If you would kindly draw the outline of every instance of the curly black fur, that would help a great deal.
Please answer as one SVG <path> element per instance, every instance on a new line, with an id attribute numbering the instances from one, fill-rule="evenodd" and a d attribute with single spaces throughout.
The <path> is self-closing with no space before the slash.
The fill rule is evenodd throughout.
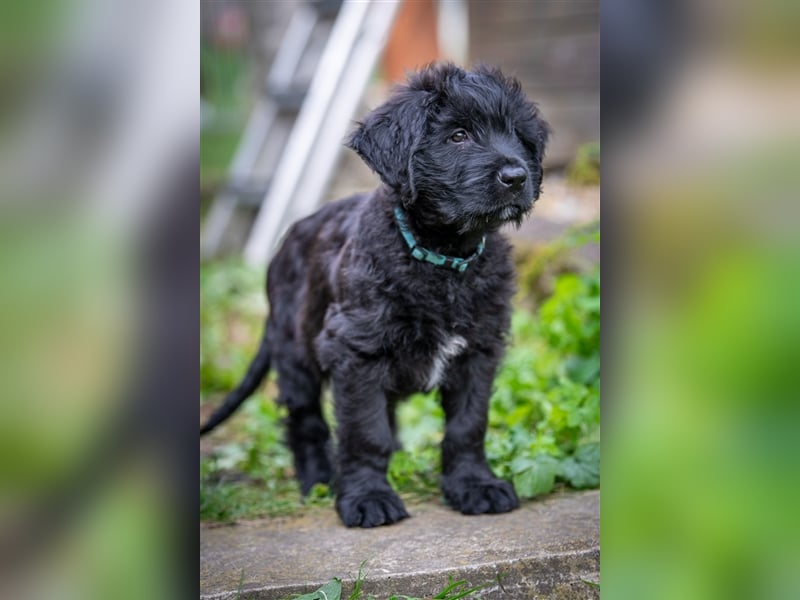
<path id="1" fill-rule="evenodd" d="M 449 64 L 433 65 L 409 77 L 408 83 L 360 124 L 347 142 L 383 180 L 380 189 L 332 203 L 293 226 L 269 268 L 267 288 L 271 308 L 262 348 L 241 385 L 210 422 L 214 426 L 240 404 L 271 365 L 277 370 L 280 399 L 289 409 L 287 442 L 293 451 L 297 476 L 304 494 L 317 482 L 330 482 L 336 472 L 337 509 L 345 525 L 368 527 L 393 523 L 409 515 L 386 479 L 386 468 L 395 447 L 394 408 L 398 400 L 414 392 L 438 387 L 447 419 L 442 449 L 442 490 L 449 505 L 466 514 L 506 512 L 519 506 L 512 484 L 495 478 L 487 464 L 484 451 L 488 404 L 495 372 L 503 353 L 510 320 L 510 299 L 515 285 L 509 246 L 498 230 L 503 223 L 521 221 L 538 198 L 542 176 L 542 158 L 549 129 L 516 81 L 487 66 L 468 72 Z M 448 256 L 469 257 L 486 234 L 485 251 L 462 272 L 413 259 L 392 212 L 401 205 L 419 245 Z M 331 381 L 338 424 L 336 470 L 330 456 L 330 434 L 320 409 L 320 388 L 325 379 Z"/>

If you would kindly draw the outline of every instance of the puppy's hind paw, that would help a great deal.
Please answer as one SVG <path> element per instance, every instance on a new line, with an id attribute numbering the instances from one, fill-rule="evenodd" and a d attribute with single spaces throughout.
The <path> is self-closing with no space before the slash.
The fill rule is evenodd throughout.
<path id="1" fill-rule="evenodd" d="M 453 508 L 467 515 L 508 512 L 519 507 L 519 501 L 511 483 L 497 479 L 479 481 L 459 482 L 444 487 L 444 494 L 447 501 Z"/>
<path id="2" fill-rule="evenodd" d="M 362 527 L 366 528 L 392 524 L 409 517 L 401 499 L 392 490 L 372 490 L 362 494 L 350 494 L 338 497 L 336 504 L 337 510 L 345 526 L 350 527 Z"/>
<path id="3" fill-rule="evenodd" d="M 301 474 L 298 474 L 302 497 L 306 498 L 314 486 L 319 483 L 327 485 L 331 484 L 333 477 L 332 469 L 327 465 L 323 464 L 316 466 L 314 470 L 309 469 Z"/>

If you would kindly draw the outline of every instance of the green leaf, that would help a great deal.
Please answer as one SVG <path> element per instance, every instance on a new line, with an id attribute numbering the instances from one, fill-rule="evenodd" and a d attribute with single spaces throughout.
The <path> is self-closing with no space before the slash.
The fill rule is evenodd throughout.
<path id="1" fill-rule="evenodd" d="M 585 358 L 574 356 L 567 360 L 566 365 L 567 374 L 574 381 L 584 384 L 590 384 L 598 379 L 600 372 L 600 357 L 598 353 L 590 357 Z"/>
<path id="2" fill-rule="evenodd" d="M 590 581 L 591 580 L 582 579 L 581 581 L 593 588 L 599 590 L 600 590 L 600 585 L 599 583 Z"/>
<path id="3" fill-rule="evenodd" d="M 334 578 L 318 590 L 295 598 L 295 600 L 340 600 L 341 596 L 341 580 L 337 578 Z"/>
<path id="4" fill-rule="evenodd" d="M 448 586 L 432 598 L 435 600 L 457 600 L 471 596 L 475 592 L 486 587 L 492 583 L 488 582 L 479 585 L 470 587 L 471 585 L 468 581 L 462 580 L 454 582 L 452 575 L 448 579 Z"/>
<path id="5" fill-rule="evenodd" d="M 599 443 L 590 443 L 580 446 L 574 455 L 563 460 L 560 464 L 558 470 L 558 476 L 567 482 L 571 487 L 579 489 L 597 487 L 600 482 L 600 450 Z"/>
<path id="6" fill-rule="evenodd" d="M 360 564 L 357 577 L 352 591 L 347 600 L 359 600 L 362 595 L 362 586 L 365 579 L 364 568 L 366 564 L 366 559 Z"/>
<path id="7" fill-rule="evenodd" d="M 589 312 L 595 312 L 599 313 L 600 309 L 600 295 L 590 296 L 584 297 L 579 299 L 578 304 L 581 308 Z"/>
<path id="8" fill-rule="evenodd" d="M 511 470 L 515 475 L 520 474 L 528 470 L 532 469 L 535 465 L 535 461 L 531 456 L 522 455 L 514 458 L 511 463 Z"/>
<path id="9" fill-rule="evenodd" d="M 554 487 L 557 468 L 557 462 L 553 457 L 546 455 L 539 455 L 529 462 L 533 463 L 526 469 L 514 475 L 513 482 L 518 495 L 524 498 L 531 498 L 541 494 L 549 493 Z"/>

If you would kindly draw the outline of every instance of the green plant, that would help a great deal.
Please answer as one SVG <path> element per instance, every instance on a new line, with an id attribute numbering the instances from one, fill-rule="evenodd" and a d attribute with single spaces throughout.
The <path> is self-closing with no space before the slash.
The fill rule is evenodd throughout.
<path id="1" fill-rule="evenodd" d="M 337 578 L 333 578 L 318 590 L 310 593 L 295 597 L 295 600 L 340 600 L 342 591 L 341 580 Z"/>
<path id="2" fill-rule="evenodd" d="M 562 275 L 569 272 L 579 273 L 587 270 L 586 261 L 576 254 L 576 250 L 585 244 L 599 243 L 599 220 L 585 225 L 569 229 L 559 239 L 543 244 L 520 242 L 515 247 L 515 258 L 521 297 L 525 304 L 535 308 L 554 293 L 556 280 Z"/>
<path id="3" fill-rule="evenodd" d="M 456 600 L 474 598 L 476 592 L 491 585 L 493 581 L 474 586 L 465 580 L 453 581 L 452 575 L 448 580 L 448 584 L 430 600 Z M 299 596 L 295 596 L 292 600 L 342 600 L 342 586 L 341 579 L 335 577 L 319 589 L 313 592 Z M 360 566 L 353 590 L 346 600 L 375 600 L 375 596 L 366 593 L 362 587 L 366 579 L 363 568 L 366 560 Z M 405 595 L 392 594 L 388 600 L 424 600 L 420 598 Z"/>
<path id="4" fill-rule="evenodd" d="M 557 280 L 555 293 L 541 306 L 538 319 L 522 311 L 517 311 L 512 322 L 512 344 L 497 379 L 490 414 L 490 430 L 487 439 L 487 454 L 493 467 L 499 475 L 513 480 L 519 496 L 526 498 L 550 492 L 558 479 L 577 489 L 599 486 L 600 363 L 599 348 L 600 285 L 598 269 L 588 274 L 564 274 Z"/>
<path id="5" fill-rule="evenodd" d="M 595 142 L 583 144 L 577 148 L 575 157 L 567 169 L 567 178 L 569 182 L 578 185 L 596 185 L 600 183 L 600 144 Z"/>

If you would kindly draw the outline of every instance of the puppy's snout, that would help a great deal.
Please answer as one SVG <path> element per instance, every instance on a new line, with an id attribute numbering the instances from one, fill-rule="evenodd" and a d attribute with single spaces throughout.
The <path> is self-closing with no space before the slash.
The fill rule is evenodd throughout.
<path id="1" fill-rule="evenodd" d="M 527 179 L 527 172 L 524 167 L 512 165 L 503 166 L 498 173 L 498 179 L 506 187 L 516 190 L 521 188 Z"/>

